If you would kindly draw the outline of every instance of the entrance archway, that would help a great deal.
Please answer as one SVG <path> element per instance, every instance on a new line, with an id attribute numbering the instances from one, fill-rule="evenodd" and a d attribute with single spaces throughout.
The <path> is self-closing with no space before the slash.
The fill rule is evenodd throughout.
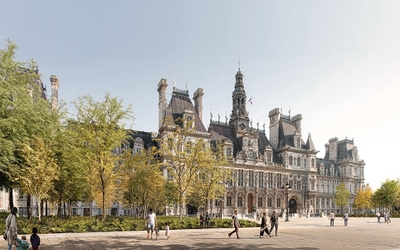
<path id="1" fill-rule="evenodd" d="M 297 202 L 296 200 L 292 198 L 292 199 L 289 200 L 289 213 L 292 214 L 297 212 Z"/>
<path id="2" fill-rule="evenodd" d="M 251 213 L 253 212 L 253 196 L 252 194 L 248 194 L 248 200 L 247 198 L 248 204 L 247 203 L 248 211 L 246 212 Z"/>

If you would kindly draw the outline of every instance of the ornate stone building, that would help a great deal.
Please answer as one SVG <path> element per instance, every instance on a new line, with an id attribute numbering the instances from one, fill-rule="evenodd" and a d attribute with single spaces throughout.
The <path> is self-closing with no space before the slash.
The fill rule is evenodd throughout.
<path id="1" fill-rule="evenodd" d="M 191 101 L 188 90 L 180 90 L 174 87 L 169 105 L 166 97 L 167 81 L 162 78 L 158 85 L 159 99 L 159 135 L 163 138 L 168 131 L 163 122 L 169 118 L 175 118 L 188 115 L 195 120 L 195 126 L 197 133 L 193 136 L 205 139 L 211 142 L 218 140 L 223 142 L 226 155 L 230 158 L 230 166 L 233 170 L 233 180 L 227 184 L 226 193 L 221 199 L 210 202 L 210 212 L 229 216 L 238 208 L 239 214 L 253 216 L 255 211 L 271 213 L 274 209 L 280 214 L 289 203 L 289 213 L 297 215 L 316 215 L 325 214 L 329 211 L 341 212 L 338 207 L 334 205 L 333 199 L 336 187 L 343 181 L 351 194 L 351 201 L 347 209 L 351 211 L 350 204 L 359 188 L 364 188 L 364 161 L 360 159 L 357 149 L 352 140 L 347 139 L 340 141 L 336 138 L 330 139 L 326 146 L 325 158 L 317 158 L 317 152 L 310 134 L 303 136 L 301 127 L 302 115 L 300 114 L 294 116 L 284 115 L 276 108 L 269 111 L 269 131 L 266 131 L 265 123 L 261 129 L 258 122 L 254 128 L 247 111 L 246 106 L 248 102 L 244 85 L 244 76 L 240 69 L 237 73 L 232 96 L 232 109 L 229 120 L 225 116 L 225 122 L 221 121 L 218 114 L 218 121 L 212 120 L 212 113 L 208 130 L 206 130 L 202 119 L 202 98 L 204 94 L 202 89 L 196 90 L 193 96 L 194 106 Z M 286 185 L 290 185 L 290 192 L 286 193 L 284 189 Z"/>

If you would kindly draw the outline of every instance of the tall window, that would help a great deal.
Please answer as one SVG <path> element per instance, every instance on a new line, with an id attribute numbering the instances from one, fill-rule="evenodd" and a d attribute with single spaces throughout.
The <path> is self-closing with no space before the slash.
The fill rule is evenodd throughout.
<path id="1" fill-rule="evenodd" d="M 242 207 L 243 205 L 243 197 L 238 197 L 237 204 L 238 207 Z"/>
<path id="2" fill-rule="evenodd" d="M 301 147 L 301 143 L 299 142 L 301 142 L 299 137 L 298 139 L 297 137 L 297 147 L 300 148 Z"/>
<path id="3" fill-rule="evenodd" d="M 267 207 L 272 207 L 272 198 L 268 198 L 267 201 Z"/>
<path id="4" fill-rule="evenodd" d="M 272 162 L 272 153 L 268 153 L 267 156 L 267 162 Z"/>
<path id="5" fill-rule="evenodd" d="M 258 197 L 258 207 L 263 207 L 263 198 L 262 197 Z"/>
<path id="6" fill-rule="evenodd" d="M 228 196 L 225 198 L 227 198 L 226 202 L 226 206 L 228 207 L 232 206 L 232 196 Z"/>
<path id="7" fill-rule="evenodd" d="M 249 187 L 254 187 L 254 171 L 249 171 Z"/>
<path id="8" fill-rule="evenodd" d="M 263 172 L 259 172 L 258 175 L 259 175 L 258 178 L 259 176 L 258 181 L 259 179 L 258 186 L 259 188 L 263 188 L 264 186 L 264 177 L 263 173 L 264 174 Z"/>
<path id="9" fill-rule="evenodd" d="M 304 159 L 304 167 L 308 166 L 307 165 L 307 161 L 308 160 Z"/>
<path id="10" fill-rule="evenodd" d="M 268 188 L 273 188 L 273 174 L 271 173 L 267 173 L 268 181 Z"/>
<path id="11" fill-rule="evenodd" d="M 292 156 L 289 156 L 289 165 L 293 165 L 293 160 Z"/>
<path id="12" fill-rule="evenodd" d="M 297 160 L 297 166 L 300 167 L 300 157 L 298 157 Z"/>
<path id="13" fill-rule="evenodd" d="M 277 207 L 281 207 L 281 198 L 277 198 Z"/>
<path id="14" fill-rule="evenodd" d="M 277 174 L 277 188 L 281 188 L 282 186 L 282 174 Z"/>
<path id="15" fill-rule="evenodd" d="M 238 186 L 243 186 L 243 170 L 238 170 Z"/>
<path id="16" fill-rule="evenodd" d="M 232 150 L 229 146 L 226 151 L 226 156 L 228 157 L 232 157 Z"/>

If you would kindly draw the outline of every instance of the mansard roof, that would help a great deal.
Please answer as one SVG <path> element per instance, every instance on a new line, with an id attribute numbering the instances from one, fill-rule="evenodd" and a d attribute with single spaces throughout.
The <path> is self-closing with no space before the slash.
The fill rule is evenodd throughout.
<path id="1" fill-rule="evenodd" d="M 284 147 L 287 146 L 295 147 L 294 136 L 296 132 L 296 128 L 291 121 L 289 116 L 281 115 L 279 123 L 279 141 L 278 148 Z M 301 144 L 304 145 L 304 142 L 301 138 Z"/>
<path id="2" fill-rule="evenodd" d="M 314 145 L 313 141 L 311 137 L 311 134 L 309 134 L 307 140 L 307 141 L 305 145 L 305 149 L 311 150 L 312 151 L 316 151 L 316 149 Z"/>
<path id="3" fill-rule="evenodd" d="M 140 131 L 136 131 L 130 130 L 128 134 L 128 140 L 131 148 L 133 148 L 134 141 L 138 138 L 141 138 L 143 141 L 145 149 L 148 149 L 152 147 L 153 146 L 157 146 L 157 143 L 154 139 L 153 141 L 152 133 L 150 132 Z"/>
<path id="4" fill-rule="evenodd" d="M 240 138 L 236 138 L 234 127 L 226 123 L 220 122 L 212 121 L 209 126 L 208 132 L 211 133 L 211 141 L 220 140 L 229 140 L 233 145 L 234 146 L 233 153 L 236 157 L 237 152 L 241 150 L 238 140 Z M 265 147 L 269 146 L 272 147 L 264 131 L 262 131 L 258 130 L 257 132 L 259 136 L 258 141 L 258 148 L 260 152 L 264 151 Z M 281 163 L 278 156 L 274 150 L 272 150 L 273 152 L 273 162 L 276 163 Z"/>
<path id="5" fill-rule="evenodd" d="M 181 118 L 185 115 L 185 111 L 189 111 L 193 113 L 195 117 L 195 130 L 199 132 L 207 132 L 207 131 L 198 114 L 189 96 L 188 90 L 181 90 L 174 87 L 171 99 L 169 104 L 168 107 L 171 111 L 166 111 L 166 116 L 172 116 L 172 117 L 175 122 L 177 118 Z M 167 113 L 170 112 L 172 113 Z"/>

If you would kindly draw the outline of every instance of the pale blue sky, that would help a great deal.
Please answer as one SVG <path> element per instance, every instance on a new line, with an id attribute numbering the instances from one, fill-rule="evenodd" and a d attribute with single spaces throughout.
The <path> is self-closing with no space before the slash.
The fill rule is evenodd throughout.
<path id="1" fill-rule="evenodd" d="M 394 179 L 400 177 L 400 166 L 395 157 L 399 151 L 400 134 L 399 130 L 400 118 L 398 99 L 400 88 L 400 1 L 173 1 L 28 1 L 2 0 L 0 11 L 0 47 L 5 49 L 7 37 L 18 45 L 17 60 L 28 61 L 32 58 L 39 64 L 43 82 L 50 88 L 49 76 L 53 74 L 58 76 L 60 83 L 59 97 L 67 102 L 75 101 L 78 96 L 89 94 L 100 101 L 106 91 L 132 105 L 135 119 L 132 129 L 147 131 L 156 131 L 158 127 L 158 101 L 157 84 L 161 78 L 167 78 L 169 85 L 167 93 L 171 93 L 174 79 L 178 88 L 185 89 L 185 84 L 189 83 L 190 96 L 200 86 L 205 92 L 203 103 L 203 122 L 208 127 L 211 108 L 215 120 L 220 113 L 222 122 L 231 111 L 231 98 L 240 59 L 247 96 L 253 98 L 253 105 L 247 105 L 253 125 L 266 123 L 268 129 L 268 112 L 274 108 L 282 108 L 284 114 L 303 114 L 302 129 L 304 141 L 310 131 L 321 158 L 324 154 L 324 144 L 333 137 L 354 139 L 360 155 L 366 162 L 365 179 L 375 190 L 387 178 Z"/>

